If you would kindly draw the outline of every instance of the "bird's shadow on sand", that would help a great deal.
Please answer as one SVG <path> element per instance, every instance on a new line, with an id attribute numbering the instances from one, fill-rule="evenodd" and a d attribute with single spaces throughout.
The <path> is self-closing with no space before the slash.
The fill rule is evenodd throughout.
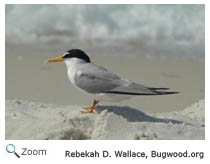
<path id="1" fill-rule="evenodd" d="M 185 122 L 183 122 L 178 120 L 162 118 L 157 118 L 149 115 L 137 109 L 126 106 L 98 106 L 94 109 L 98 112 L 96 113 L 100 113 L 105 110 L 108 110 L 108 112 L 111 112 L 117 115 L 121 116 L 127 120 L 127 121 L 132 122 L 153 122 L 164 123 L 181 124 Z"/>

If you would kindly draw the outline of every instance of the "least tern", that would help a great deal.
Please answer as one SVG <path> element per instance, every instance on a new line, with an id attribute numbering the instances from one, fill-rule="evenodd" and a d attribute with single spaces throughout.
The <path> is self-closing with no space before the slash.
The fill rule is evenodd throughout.
<path id="1" fill-rule="evenodd" d="M 116 75 L 110 72 L 106 69 L 91 62 L 90 58 L 86 53 L 81 50 L 77 49 L 72 49 L 65 52 L 63 56 L 51 59 L 47 61 L 48 63 L 53 62 L 60 62 L 64 61 L 67 67 L 67 74 L 69 79 L 73 85 L 82 90 L 90 94 L 94 94 L 95 98 L 92 106 L 86 108 L 82 113 L 93 113 L 96 105 L 101 101 L 119 101 L 130 98 L 131 96 L 144 95 L 161 95 L 174 94 L 179 92 L 170 92 L 162 91 L 170 88 L 159 88 L 149 87 L 132 82 L 126 79 L 123 79 Z"/>

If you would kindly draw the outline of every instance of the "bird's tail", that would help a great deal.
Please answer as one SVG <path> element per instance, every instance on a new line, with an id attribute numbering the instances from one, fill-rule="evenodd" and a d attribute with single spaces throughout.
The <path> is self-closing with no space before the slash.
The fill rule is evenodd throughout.
<path id="1" fill-rule="evenodd" d="M 159 95 L 163 95 L 172 94 L 176 94 L 180 92 L 171 92 L 159 91 L 154 91 Z"/>
<path id="2" fill-rule="evenodd" d="M 171 88 L 158 88 L 150 87 L 146 87 L 149 89 L 154 90 L 152 91 L 159 90 L 167 90 Z"/>
<path id="3" fill-rule="evenodd" d="M 146 96 L 161 95 L 176 94 L 180 92 L 172 92 L 158 91 L 154 91 L 151 93 L 144 93 L 130 92 L 116 91 L 104 91 L 103 93 L 120 94 L 127 95 L 142 95 Z"/>
<path id="4" fill-rule="evenodd" d="M 159 88 L 149 87 L 145 87 L 145 86 L 134 83 L 129 84 L 131 85 L 125 86 L 119 86 L 111 90 L 105 91 L 102 92 L 105 93 L 117 94 L 130 95 L 146 95 L 144 96 L 149 95 L 147 96 L 154 95 L 161 95 L 176 94 L 180 92 L 169 92 L 164 90 L 168 90 L 170 88 Z"/>

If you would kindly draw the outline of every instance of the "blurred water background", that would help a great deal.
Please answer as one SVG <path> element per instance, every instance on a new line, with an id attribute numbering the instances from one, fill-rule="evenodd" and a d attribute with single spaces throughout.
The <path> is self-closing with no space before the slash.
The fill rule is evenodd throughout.
<path id="1" fill-rule="evenodd" d="M 25 53 L 32 52 L 29 54 L 59 53 L 72 48 L 80 48 L 91 53 L 92 55 L 135 56 L 154 57 L 163 58 L 167 57 L 180 58 L 204 58 L 205 54 L 205 5 L 22 5 L 6 5 L 6 52 L 11 53 Z"/>

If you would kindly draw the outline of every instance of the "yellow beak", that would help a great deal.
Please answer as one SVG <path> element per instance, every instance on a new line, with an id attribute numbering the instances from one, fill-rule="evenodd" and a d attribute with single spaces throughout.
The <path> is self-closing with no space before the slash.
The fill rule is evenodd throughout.
<path id="1" fill-rule="evenodd" d="M 56 57 L 58 58 L 54 58 L 47 61 L 46 63 L 55 62 L 60 62 L 64 61 L 64 58 L 60 57 Z"/>

